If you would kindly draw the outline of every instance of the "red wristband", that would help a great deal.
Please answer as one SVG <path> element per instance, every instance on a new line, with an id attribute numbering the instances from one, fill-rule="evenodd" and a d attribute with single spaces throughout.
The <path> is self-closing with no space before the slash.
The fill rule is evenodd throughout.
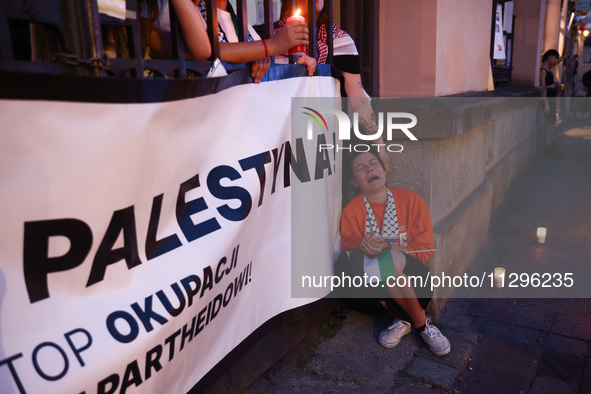
<path id="1" fill-rule="evenodd" d="M 265 53 L 265 57 L 268 57 L 268 48 L 265 40 L 262 40 L 263 46 L 264 44 Z"/>

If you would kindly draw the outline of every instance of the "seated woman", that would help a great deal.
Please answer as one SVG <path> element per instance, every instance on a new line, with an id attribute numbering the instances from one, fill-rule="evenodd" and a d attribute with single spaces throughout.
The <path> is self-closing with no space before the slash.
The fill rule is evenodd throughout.
<path id="1" fill-rule="evenodd" d="M 413 325 L 435 355 L 441 356 L 450 353 L 450 343 L 426 316 L 424 308 L 420 303 L 409 280 L 396 281 L 396 284 L 405 283 L 406 287 L 391 286 L 387 278 L 420 275 L 425 277 L 429 269 L 424 265 L 431 254 L 434 242 L 432 226 L 428 209 L 423 199 L 414 191 L 387 187 L 384 168 L 377 151 L 362 152 L 353 152 L 350 156 L 351 184 L 362 191 L 343 210 L 341 222 L 341 234 L 343 251 L 361 250 L 365 258 L 360 263 L 363 270 L 369 277 L 376 276 L 388 285 L 387 289 L 394 302 L 409 315 L 411 321 L 397 320 L 379 334 L 379 342 L 383 347 L 392 348 L 399 343 L 402 337 L 410 332 Z"/>
<path id="2" fill-rule="evenodd" d="M 249 34 L 246 42 L 238 42 L 237 25 L 237 17 L 230 3 L 226 0 L 217 0 L 220 49 L 220 60 L 231 63 L 245 63 L 252 62 L 251 73 L 255 83 L 259 83 L 270 67 L 270 56 L 285 52 L 290 48 L 308 43 L 308 29 L 304 22 L 298 21 L 291 22 L 277 31 L 275 36 L 263 41 L 249 24 L 248 29 Z M 309 75 L 313 75 L 316 68 L 316 60 L 308 56 L 304 56 L 298 59 L 298 64 L 305 64 Z M 205 0 L 198 0 L 198 7 L 203 17 L 207 20 Z"/>

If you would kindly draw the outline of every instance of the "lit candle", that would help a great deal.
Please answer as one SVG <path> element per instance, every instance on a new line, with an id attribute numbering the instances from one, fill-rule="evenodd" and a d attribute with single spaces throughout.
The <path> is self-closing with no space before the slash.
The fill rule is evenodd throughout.
<path id="1" fill-rule="evenodd" d="M 300 15 L 301 11 L 300 9 L 297 9 L 294 15 L 290 17 L 287 18 L 287 23 L 289 23 L 292 21 L 301 21 L 305 23 L 305 19 L 304 17 Z M 303 55 L 305 51 L 305 47 L 304 45 L 300 45 L 290 49 L 289 52 L 290 55 Z"/>
<path id="2" fill-rule="evenodd" d="M 537 242 L 541 244 L 544 244 L 546 239 L 547 231 L 548 230 L 544 227 L 538 227 L 537 230 Z"/>
<path id="3" fill-rule="evenodd" d="M 496 267 L 494 270 L 494 286 L 498 288 L 500 288 L 504 287 L 505 271 L 505 269 L 501 267 Z"/>

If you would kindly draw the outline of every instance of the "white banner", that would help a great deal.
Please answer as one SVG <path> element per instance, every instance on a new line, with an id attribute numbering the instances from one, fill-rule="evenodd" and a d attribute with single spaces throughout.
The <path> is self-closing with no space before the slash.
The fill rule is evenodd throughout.
<path id="1" fill-rule="evenodd" d="M 40 393 L 184 393 L 261 324 L 281 312 L 309 303 L 314 299 L 295 299 L 290 296 L 291 187 L 284 175 L 290 133 L 291 97 L 335 96 L 338 92 L 334 78 L 314 77 L 237 86 L 214 95 L 180 101 L 149 104 L 110 104 L 1 100 L 0 158 L 0 393 Z M 317 256 L 332 255 L 337 236 L 341 193 L 331 194 L 330 190 L 340 190 L 341 172 L 335 170 L 307 183 L 331 195 L 320 202 L 326 215 L 313 211 L 309 221 L 311 228 L 329 228 Z M 290 169 L 291 185 L 299 182 Z M 314 169 L 313 155 L 306 164 Z"/>

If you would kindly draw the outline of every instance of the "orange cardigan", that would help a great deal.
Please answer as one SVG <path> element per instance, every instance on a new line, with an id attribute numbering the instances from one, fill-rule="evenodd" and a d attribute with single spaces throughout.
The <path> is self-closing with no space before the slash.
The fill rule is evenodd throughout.
<path id="1" fill-rule="evenodd" d="M 400 244 L 406 246 L 409 251 L 417 250 L 434 249 L 434 239 L 432 225 L 428 209 L 426 203 L 416 192 L 404 189 L 390 188 L 394 198 L 398 220 Z M 359 249 L 361 241 L 365 235 L 366 211 L 365 204 L 360 193 L 344 208 L 341 220 L 341 234 L 343 250 Z M 380 230 L 382 227 L 385 213 L 386 203 L 370 203 Z M 421 252 L 410 254 L 424 264 L 433 252 Z"/>

